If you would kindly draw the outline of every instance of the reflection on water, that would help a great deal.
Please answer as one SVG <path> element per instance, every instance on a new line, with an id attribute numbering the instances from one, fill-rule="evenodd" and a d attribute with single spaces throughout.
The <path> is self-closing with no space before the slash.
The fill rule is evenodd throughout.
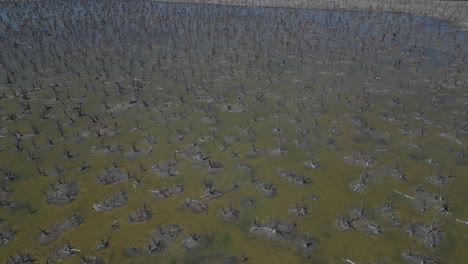
<path id="1" fill-rule="evenodd" d="M 431 263 L 434 259 L 448 264 L 468 258 L 463 246 L 468 236 L 466 198 L 467 140 L 467 34 L 446 22 L 394 13 L 233 7 L 145 2 L 61 2 L 0 3 L 0 84 L 0 166 L 2 175 L 0 194 L 0 258 L 10 263 L 26 263 L 34 258 L 40 263 L 133 263 L 163 262 L 212 263 L 342 263 Z"/>

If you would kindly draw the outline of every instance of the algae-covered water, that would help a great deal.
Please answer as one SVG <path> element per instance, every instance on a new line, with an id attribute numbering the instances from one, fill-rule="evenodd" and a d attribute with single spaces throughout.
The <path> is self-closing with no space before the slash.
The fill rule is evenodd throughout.
<path id="1" fill-rule="evenodd" d="M 442 21 L 396 13 L 219 6 L 123 1 L 27 1 L 12 3 L 0 2 L 0 221 L 0 261 L 7 263 L 268 263 L 448 263 L 462 263 L 468 260 L 468 156 L 468 117 L 467 32 Z"/>

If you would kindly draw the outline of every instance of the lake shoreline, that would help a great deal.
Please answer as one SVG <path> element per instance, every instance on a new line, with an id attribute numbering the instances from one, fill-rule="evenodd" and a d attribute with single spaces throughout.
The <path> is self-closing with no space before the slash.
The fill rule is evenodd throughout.
<path id="1" fill-rule="evenodd" d="M 201 4 L 213 4 L 239 6 L 272 7 L 283 8 L 302 8 L 311 9 L 334 10 L 365 11 L 397 12 L 436 19 L 446 20 L 468 31 L 468 1 L 444 1 L 422 0 L 397 1 L 373 0 L 352 0 L 330 1 L 311 1 L 303 0 L 289 1 L 267 0 L 252 0 L 248 1 L 244 0 L 157 0 L 157 2 L 178 3 Z"/>

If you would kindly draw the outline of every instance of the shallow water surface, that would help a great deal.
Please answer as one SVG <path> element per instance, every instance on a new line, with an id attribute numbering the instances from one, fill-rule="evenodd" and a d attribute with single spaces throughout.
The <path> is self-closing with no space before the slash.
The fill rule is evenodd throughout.
<path id="1" fill-rule="evenodd" d="M 447 22 L 395 13 L 216 6 L 147 2 L 49 1 L 0 4 L 0 175 L 0 261 L 23 264 L 33 257 L 38 263 L 417 263 L 423 260 L 457 264 L 468 258 L 465 247 L 468 237 L 467 185 L 468 101 L 467 34 Z"/>

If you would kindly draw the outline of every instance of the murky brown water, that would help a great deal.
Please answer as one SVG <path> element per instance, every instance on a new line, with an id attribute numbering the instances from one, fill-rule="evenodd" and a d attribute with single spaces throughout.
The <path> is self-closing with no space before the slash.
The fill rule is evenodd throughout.
<path id="1" fill-rule="evenodd" d="M 467 183 L 467 95 L 467 34 L 445 22 L 400 14 L 145 3 L 72 2 L 68 3 L 1 3 L 0 146 L 2 179 L 0 217 L 0 258 L 8 263 L 33 256 L 38 263 L 79 263 L 84 260 L 106 263 L 343 263 L 347 260 L 360 263 L 420 263 L 422 254 L 445 263 L 461 263 L 468 258 L 465 248 L 468 236 Z"/>

